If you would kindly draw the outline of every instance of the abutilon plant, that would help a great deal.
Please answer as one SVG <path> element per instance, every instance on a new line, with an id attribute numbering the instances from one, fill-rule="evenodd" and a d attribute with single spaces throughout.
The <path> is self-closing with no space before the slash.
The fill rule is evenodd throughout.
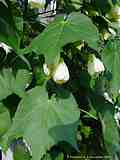
<path id="1" fill-rule="evenodd" d="M 88 159 L 99 159 L 97 158 L 105 159 L 120 160 L 120 136 L 119 132 L 120 126 L 120 76 L 119 72 L 120 64 L 120 3 L 116 0 L 72 0 L 68 1 L 64 0 L 59 1 L 55 0 L 0 0 L 0 160 L 47 160 Z"/>

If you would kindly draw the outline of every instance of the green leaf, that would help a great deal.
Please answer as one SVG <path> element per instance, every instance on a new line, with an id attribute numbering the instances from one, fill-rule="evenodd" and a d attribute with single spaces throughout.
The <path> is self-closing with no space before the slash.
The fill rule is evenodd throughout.
<path id="1" fill-rule="evenodd" d="M 5 98 L 13 93 L 14 93 L 20 96 L 20 97 L 24 96 L 25 92 L 25 90 L 27 83 L 29 83 L 31 79 L 31 73 L 30 75 L 29 71 L 21 69 L 20 71 L 19 69 L 16 75 L 16 78 L 13 74 L 12 69 L 3 69 L 3 70 L 0 74 L 0 100 L 5 99 Z"/>
<path id="2" fill-rule="evenodd" d="M 11 120 L 9 112 L 7 108 L 1 103 L 0 104 L 0 137 L 4 135 L 10 127 L 11 125 Z"/>
<path id="3" fill-rule="evenodd" d="M 16 75 L 15 81 L 13 89 L 15 93 L 21 97 L 24 95 L 25 90 L 26 86 L 28 86 L 29 85 L 31 81 L 31 77 L 32 75 L 29 71 L 22 69 L 20 71 L 19 69 Z"/>
<path id="4" fill-rule="evenodd" d="M 112 156 L 116 154 L 120 149 L 120 145 L 119 140 L 120 139 L 116 123 L 114 119 L 114 105 L 106 101 L 105 101 L 104 97 L 93 94 L 91 96 L 91 103 L 96 110 L 100 116 L 100 117 L 102 124 L 102 128 L 104 139 L 105 145 L 108 152 L 110 156 Z"/>
<path id="5" fill-rule="evenodd" d="M 47 153 L 42 159 L 43 160 L 54 160 L 52 159 L 57 160 L 64 160 L 64 154 L 62 152 L 53 154 L 54 153 L 49 152 L 51 153 Z"/>
<path id="6" fill-rule="evenodd" d="M 73 97 L 71 95 L 69 98 L 56 100 L 56 98 L 52 97 L 52 99 L 48 99 L 48 97 L 47 93 L 44 89 L 40 87 L 36 87 L 28 92 L 27 94 L 22 100 L 19 106 L 14 119 L 13 124 L 11 128 L 8 132 L 6 136 L 11 139 L 21 137 L 23 137 L 31 147 L 33 159 L 31 160 L 40 160 L 47 150 L 49 150 L 52 146 L 56 144 L 60 141 L 66 141 L 76 147 L 76 133 L 77 125 L 79 117 L 79 110 L 75 101 Z"/>
<path id="7" fill-rule="evenodd" d="M 103 51 L 102 55 L 103 57 L 103 61 L 108 71 L 112 74 L 112 78 L 110 82 L 110 89 L 112 94 L 116 97 L 120 88 L 120 76 L 119 72 L 120 64 L 120 40 L 116 39 L 109 41 L 106 46 L 104 50 Z"/>
<path id="8" fill-rule="evenodd" d="M 14 160 L 30 160 L 31 158 L 30 154 L 27 148 L 26 147 L 26 146 L 19 142 L 19 143 L 16 144 L 14 150 L 13 154 L 14 158 Z"/>
<path id="9" fill-rule="evenodd" d="M 111 9 L 113 5 L 113 1 L 111 0 L 96 0 L 92 3 L 94 3 L 93 6 L 94 4 L 97 10 L 103 12 L 101 13 L 106 13 L 107 12 Z"/>
<path id="10" fill-rule="evenodd" d="M 0 42 L 3 42 L 7 44 L 15 49 L 19 48 L 20 42 L 19 36 L 16 29 L 12 14 L 10 8 L 7 7 L 1 3 L 0 4 Z"/>
<path id="11" fill-rule="evenodd" d="M 49 25 L 48 26 L 45 30 L 32 41 L 28 49 L 28 51 L 34 50 L 37 54 L 44 54 L 48 63 L 51 63 L 56 62 L 56 59 L 60 59 L 59 58 L 61 47 L 70 42 L 73 42 L 79 40 L 85 40 L 91 47 L 96 48 L 97 46 L 98 37 L 98 33 L 96 28 L 88 17 L 78 12 L 79 13 L 72 13 L 72 14 L 68 16 L 67 21 L 66 19 L 65 21 L 63 16 L 57 17 L 55 21 Z M 27 50 L 23 51 L 26 52 L 26 51 Z"/>

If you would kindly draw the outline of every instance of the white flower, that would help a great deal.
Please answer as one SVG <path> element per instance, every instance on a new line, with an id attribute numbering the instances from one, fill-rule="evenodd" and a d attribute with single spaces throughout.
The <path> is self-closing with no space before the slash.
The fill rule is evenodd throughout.
<path id="1" fill-rule="evenodd" d="M 110 28 L 108 28 L 109 32 L 114 36 L 116 36 L 116 31 L 115 33 L 114 29 Z"/>
<path id="2" fill-rule="evenodd" d="M 94 54 L 92 54 L 89 59 L 87 67 L 88 67 L 88 72 L 91 76 L 95 74 L 96 73 L 100 73 L 104 71 L 105 69 L 105 68 L 102 62 L 99 58 L 96 58 Z"/>
<path id="3" fill-rule="evenodd" d="M 59 63 L 57 67 L 55 69 L 53 73 L 52 77 L 55 82 L 59 84 L 62 84 L 68 81 L 70 77 L 69 78 L 69 73 L 67 65 L 64 63 L 64 61 L 60 63 Z"/>
<path id="4" fill-rule="evenodd" d="M 2 41 L 0 44 L 0 47 L 4 49 L 7 55 L 12 49 L 12 48 L 4 43 Z"/>
<path id="5" fill-rule="evenodd" d="M 104 96 L 105 100 L 106 100 L 111 103 L 114 104 L 113 100 L 112 99 L 107 92 L 104 92 Z"/>
<path id="6" fill-rule="evenodd" d="M 56 66 L 52 65 L 52 67 L 50 67 L 46 64 L 47 63 L 43 64 L 43 70 L 46 76 L 49 76 L 47 77 L 54 79 L 52 80 L 59 84 L 61 84 L 66 83 L 69 79 L 69 73 L 68 68 L 64 61 L 63 61 L 61 62 Z"/>
<path id="7" fill-rule="evenodd" d="M 2 160 L 14 160 L 13 157 L 13 153 L 11 149 L 9 147 L 7 151 L 5 155 L 2 151 Z"/>
<path id="8" fill-rule="evenodd" d="M 50 69 L 49 69 L 47 64 L 45 64 L 47 63 L 43 64 L 43 70 L 46 76 L 49 76 L 50 74 Z"/>

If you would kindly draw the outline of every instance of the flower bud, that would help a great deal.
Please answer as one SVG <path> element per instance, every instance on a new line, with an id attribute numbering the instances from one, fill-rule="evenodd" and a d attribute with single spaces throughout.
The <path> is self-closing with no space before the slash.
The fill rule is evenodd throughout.
<path id="1" fill-rule="evenodd" d="M 53 72 L 53 73 L 52 77 L 55 82 L 59 84 L 61 84 L 66 83 L 69 79 L 69 73 L 67 65 L 64 63 L 64 61 L 58 64 L 58 65 Z"/>
<path id="2" fill-rule="evenodd" d="M 106 100 L 112 104 L 114 104 L 113 100 L 112 99 L 109 95 L 108 92 L 104 92 L 104 96 L 105 100 Z"/>
<path id="3" fill-rule="evenodd" d="M 110 28 L 108 28 L 109 32 L 114 36 L 116 36 L 116 33 L 114 29 Z"/>
<path id="4" fill-rule="evenodd" d="M 88 67 L 88 72 L 91 76 L 97 73 L 100 73 L 104 71 L 105 69 L 105 68 L 102 62 L 99 58 L 96 58 L 94 54 L 92 54 L 89 59 L 87 67 Z"/>
<path id="5" fill-rule="evenodd" d="M 47 63 L 43 64 L 43 70 L 46 76 L 49 76 L 50 74 L 50 69 L 49 69 L 47 64 L 45 64 Z"/>
<path id="6" fill-rule="evenodd" d="M 12 48 L 4 43 L 2 41 L 0 44 L 0 47 L 4 49 L 7 55 L 12 49 Z"/>

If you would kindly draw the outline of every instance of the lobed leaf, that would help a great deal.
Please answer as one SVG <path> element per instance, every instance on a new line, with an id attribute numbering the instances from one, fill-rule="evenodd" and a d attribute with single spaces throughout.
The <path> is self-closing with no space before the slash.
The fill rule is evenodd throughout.
<path id="1" fill-rule="evenodd" d="M 8 139 L 14 138 L 23 137 L 31 147 L 33 159 L 31 160 L 40 160 L 49 148 L 56 144 L 60 141 L 66 141 L 76 147 L 76 134 L 77 124 L 79 117 L 79 110 L 75 101 L 73 97 L 71 95 L 69 98 L 56 100 L 54 97 L 52 99 L 48 99 L 48 97 L 47 93 L 44 89 L 40 87 L 36 87 L 27 93 L 28 94 L 24 97 L 19 106 L 14 119 L 13 124 L 11 128 L 8 132 L 7 135 Z"/>

